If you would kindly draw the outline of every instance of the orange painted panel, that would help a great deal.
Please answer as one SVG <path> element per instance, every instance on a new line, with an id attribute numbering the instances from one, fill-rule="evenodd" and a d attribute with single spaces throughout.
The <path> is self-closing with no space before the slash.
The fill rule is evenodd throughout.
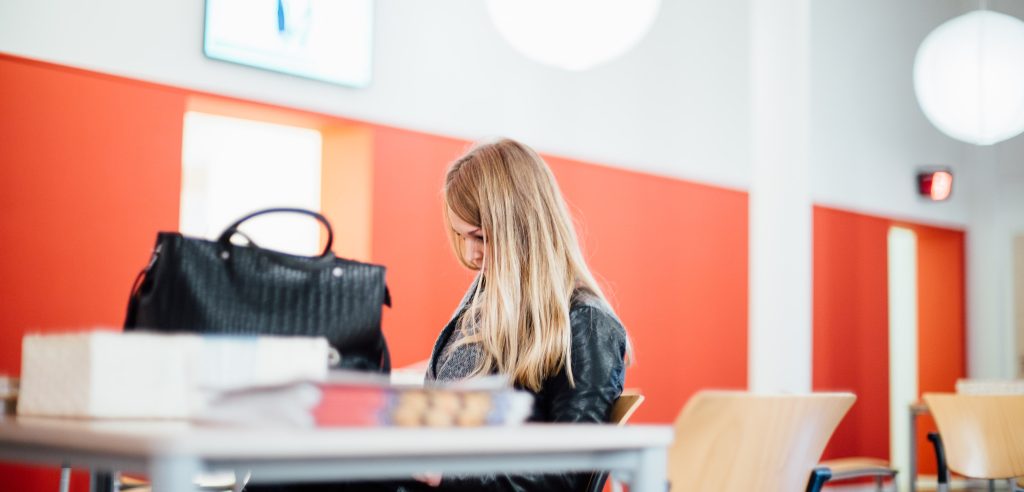
<path id="1" fill-rule="evenodd" d="M 921 394 L 928 392 L 954 392 L 956 380 L 966 376 L 965 334 L 964 245 L 964 235 L 963 231 L 917 225 L 911 225 L 917 235 L 918 255 L 918 348 L 919 390 Z M 927 433 L 937 431 L 934 422 L 930 417 L 919 418 L 918 432 L 919 470 L 923 473 L 935 475 L 936 467 L 931 445 L 927 440 Z"/>
<path id="2" fill-rule="evenodd" d="M 858 394 L 858 402 L 840 425 L 826 451 L 826 457 L 861 455 L 884 457 L 888 456 L 888 372 L 887 233 L 891 224 L 911 228 L 917 233 L 918 254 L 918 366 L 920 391 L 954 391 L 955 380 L 966 375 L 965 341 L 964 232 L 901 222 L 822 207 L 814 207 L 814 390 L 851 390 Z M 934 474 L 936 465 L 925 435 L 936 428 L 929 417 L 918 420 L 919 473 Z"/>
<path id="3" fill-rule="evenodd" d="M 747 385 L 748 329 L 748 202 L 746 193 L 559 158 L 548 158 L 576 221 L 587 259 L 630 333 L 635 346 L 637 362 L 627 372 L 627 386 L 641 389 L 648 397 L 632 419 L 636 422 L 673 422 L 686 400 L 699 389 L 712 388 L 744 389 Z"/>
<path id="4" fill-rule="evenodd" d="M 96 326 L 121 326 L 133 277 L 145 264 L 158 230 L 177 228 L 180 180 L 182 119 L 184 99 L 180 92 L 0 55 L 0 195 L 0 279 L 0 296 L 5 302 L 0 314 L 0 373 L 19 374 L 21 361 L 21 337 L 25 332 L 81 329 Z M 37 475 L 38 469 L 5 466 L 0 471 L 0 482 L 12 490 L 57 490 L 57 474 Z"/>
<path id="5" fill-rule="evenodd" d="M 826 449 L 824 457 L 869 456 L 887 459 L 889 454 L 888 311 L 887 246 L 889 220 L 816 206 L 813 215 L 813 390 L 818 391 L 844 390 L 854 392 L 859 398 L 837 429 Z"/>
<path id="6" fill-rule="evenodd" d="M 372 193 L 373 189 L 373 128 L 367 125 L 352 124 L 348 125 L 326 126 L 322 128 L 321 211 L 330 221 L 334 230 L 333 250 L 341 257 L 370 262 L 372 254 L 371 246 L 373 207 Z M 322 234 L 325 242 L 326 235 Z"/>
<path id="7" fill-rule="evenodd" d="M 429 358 L 436 337 L 449 319 L 473 277 L 472 273 L 461 266 L 451 252 L 444 227 L 441 192 L 444 172 L 449 162 L 458 157 L 468 146 L 467 142 L 378 126 L 374 132 L 374 167 L 372 260 L 387 266 L 387 279 L 393 299 L 393 309 L 385 309 L 383 325 L 395 366 L 401 366 Z"/>
<path id="8" fill-rule="evenodd" d="M 59 491 L 60 469 L 49 467 L 46 468 L 22 465 L 14 465 L 6 463 L 0 463 L 0 485 L 4 486 L 0 490 L 16 492 L 55 492 Z M 68 491 L 77 492 L 89 491 L 89 476 L 87 471 L 79 470 L 72 470 Z"/>

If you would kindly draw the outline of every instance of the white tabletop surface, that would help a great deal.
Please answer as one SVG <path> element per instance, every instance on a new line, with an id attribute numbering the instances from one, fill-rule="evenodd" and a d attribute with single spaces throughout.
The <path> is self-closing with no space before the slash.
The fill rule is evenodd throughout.
<path id="1" fill-rule="evenodd" d="M 312 429 L 205 426 L 173 421 L 115 421 L 9 417 L 0 421 L 0 443 L 31 445 L 138 456 L 169 455 L 189 455 L 207 459 L 230 458 L 302 458 L 389 455 L 439 456 L 470 451 L 478 453 L 559 452 L 582 450 L 617 450 L 667 446 L 672 440 L 671 427 L 640 425 L 622 426 L 587 424 L 533 424 L 509 427 L 451 428 L 318 428 Z"/>

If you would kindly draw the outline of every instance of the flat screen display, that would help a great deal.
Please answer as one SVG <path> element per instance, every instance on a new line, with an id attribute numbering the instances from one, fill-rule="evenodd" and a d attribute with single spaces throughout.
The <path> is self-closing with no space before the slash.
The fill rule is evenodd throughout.
<path id="1" fill-rule="evenodd" d="M 358 88 L 365 87 L 371 82 L 373 17 L 373 0 L 206 0 L 204 39 L 204 54 L 210 58 L 232 62 Z"/>

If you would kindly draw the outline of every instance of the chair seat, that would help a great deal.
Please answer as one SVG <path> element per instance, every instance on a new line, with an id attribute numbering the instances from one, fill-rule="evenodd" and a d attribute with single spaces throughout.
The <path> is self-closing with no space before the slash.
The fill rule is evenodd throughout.
<path id="1" fill-rule="evenodd" d="M 876 458 L 864 457 L 850 457 L 823 461 L 819 463 L 819 466 L 828 467 L 832 473 L 832 481 L 864 477 L 893 476 L 897 475 L 897 470 L 891 468 L 888 461 Z"/>
<path id="2" fill-rule="evenodd" d="M 119 480 L 121 485 L 120 490 L 137 489 L 143 487 L 149 487 L 149 483 L 146 480 L 139 478 L 125 475 L 121 475 Z"/>

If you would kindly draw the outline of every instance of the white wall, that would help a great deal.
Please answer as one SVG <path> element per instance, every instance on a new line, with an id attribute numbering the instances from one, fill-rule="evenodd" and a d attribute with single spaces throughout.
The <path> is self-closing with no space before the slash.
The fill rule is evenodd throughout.
<path id="1" fill-rule="evenodd" d="M 1013 236 L 1024 233 L 1024 137 L 1019 136 L 1005 142 L 989 147 L 968 146 L 963 165 L 968 168 L 966 186 L 970 202 L 970 213 L 967 239 L 968 371 L 972 377 L 993 378 L 1010 378 L 1016 375 L 1016 334 L 1013 326 L 1014 300 L 1012 272 L 1013 264 Z M 1024 3 L 1011 0 L 989 1 L 989 8 L 1024 20 Z M 972 2 L 963 2 L 966 10 L 976 7 Z"/>
<path id="2" fill-rule="evenodd" d="M 913 63 L 918 45 L 931 30 L 945 20 L 964 12 L 960 2 L 945 0 L 894 1 L 890 0 L 818 0 L 812 3 L 812 190 L 816 203 L 869 212 L 888 217 L 909 218 L 942 224 L 963 226 L 968 220 L 968 196 L 959 190 L 946 202 L 937 203 L 924 201 L 915 192 L 915 171 L 919 165 L 943 165 L 951 167 L 956 178 L 969 171 L 963 165 L 965 145 L 944 135 L 928 122 L 917 104 L 913 89 Z"/>
<path id="3" fill-rule="evenodd" d="M 0 0 L 0 51 L 23 56 L 201 90 L 470 139 L 499 135 L 518 137 L 547 152 L 735 188 L 747 188 L 750 170 L 750 42 L 748 1 L 695 2 L 666 0 L 650 33 L 631 53 L 584 73 L 566 72 L 532 63 L 514 52 L 494 31 L 481 0 L 377 0 L 374 82 L 365 90 L 352 89 L 207 59 L 201 53 L 203 1 L 143 0 Z M 925 203 L 913 195 L 913 172 L 921 164 L 948 164 L 960 175 L 966 146 L 942 135 L 925 120 L 913 97 L 911 64 L 918 44 L 933 26 L 975 6 L 966 0 L 816 0 L 811 3 L 811 137 L 812 197 L 816 203 L 944 224 L 965 225 L 969 216 L 963 192 L 943 204 Z M 990 2 L 991 7 L 1013 13 L 1013 1 Z"/>
<path id="4" fill-rule="evenodd" d="M 1021 160 L 1024 150 L 1018 139 L 1000 146 L 971 149 L 965 164 L 973 167 L 967 185 L 971 194 L 971 224 L 967 237 L 968 367 L 970 376 L 986 378 L 1010 378 L 1016 375 L 1016 335 L 1013 325 L 1014 306 L 1013 279 L 1013 237 L 1024 232 L 1024 165 Z"/>
<path id="5" fill-rule="evenodd" d="M 514 53 L 491 26 L 482 0 L 378 0 L 373 84 L 366 90 L 355 90 L 205 59 L 201 49 L 203 2 L 199 0 L 89 0 L 1 0 L 0 5 L 0 51 L 164 83 L 453 136 L 476 138 L 506 134 L 521 139 L 544 151 L 733 187 L 745 187 L 748 157 L 747 98 L 748 45 L 743 1 L 685 2 L 666 0 L 650 34 L 630 54 L 586 73 L 571 73 L 537 65 Z"/>
<path id="6" fill-rule="evenodd" d="M 1024 336 L 1019 324 L 1015 323 L 1015 312 L 1024 312 L 1024 304 L 1020 304 L 1024 298 L 1024 292 L 1016 291 L 1013 277 L 1014 259 L 1012 245 L 1015 238 L 1024 237 L 1024 154 L 1024 139 L 1018 138 L 999 148 L 997 176 L 999 193 L 997 205 L 1002 224 L 994 241 L 998 248 L 1006 247 L 1001 251 L 997 250 L 997 257 L 990 259 L 997 267 L 996 285 L 1001 286 L 1003 302 L 1000 307 L 1003 314 L 1002 330 L 994 336 L 1004 335 L 998 342 L 1004 343 L 1000 347 L 1010 352 L 1004 354 L 1005 360 L 1001 360 L 1002 365 L 992 367 L 992 373 L 1000 377 L 1024 377 L 1019 358 L 1022 354 L 1013 354 L 1012 346 L 1024 347 L 1024 340 L 1017 338 Z M 1012 342 L 1017 337 L 1016 344 Z"/>

